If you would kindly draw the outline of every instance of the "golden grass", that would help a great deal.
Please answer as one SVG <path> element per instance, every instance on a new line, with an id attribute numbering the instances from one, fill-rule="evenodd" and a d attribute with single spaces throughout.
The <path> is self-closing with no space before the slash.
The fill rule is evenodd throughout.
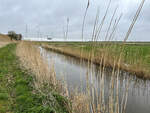
<path id="1" fill-rule="evenodd" d="M 41 55 L 40 51 L 38 47 L 29 42 L 20 42 L 17 46 L 17 48 L 16 53 L 22 63 L 21 64 L 26 68 L 32 71 L 33 74 L 34 72 L 35 78 L 35 85 L 37 89 L 40 89 L 40 86 L 43 86 L 44 82 L 45 83 L 49 84 L 49 86 L 53 86 L 53 88 L 56 88 L 57 82 L 55 75 L 55 73 L 53 69 L 52 68 L 50 69 L 46 61 L 44 60 L 43 59 Z"/>

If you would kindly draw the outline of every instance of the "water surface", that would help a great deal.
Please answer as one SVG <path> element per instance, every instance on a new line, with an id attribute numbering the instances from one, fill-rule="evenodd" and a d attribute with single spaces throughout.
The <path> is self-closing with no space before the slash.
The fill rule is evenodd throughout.
<path id="1" fill-rule="evenodd" d="M 64 78 L 67 82 L 67 84 L 70 90 L 74 89 L 78 86 L 80 90 L 84 92 L 86 88 L 87 75 L 88 73 L 88 79 L 93 86 L 94 84 L 94 87 L 100 90 L 99 83 L 100 85 L 100 67 L 97 65 L 93 64 L 89 65 L 89 63 L 85 61 L 82 61 L 78 59 L 60 54 L 52 51 L 48 51 L 44 49 L 41 49 L 44 56 L 44 58 L 46 58 L 48 62 L 49 66 L 54 65 L 54 66 L 56 73 L 57 79 L 61 79 Z M 128 73 L 124 72 L 120 72 L 119 79 L 119 92 L 120 102 L 122 97 L 122 96 L 125 92 L 126 88 L 125 87 L 128 83 L 128 81 L 130 81 L 129 84 L 128 99 L 127 104 L 126 113 L 150 113 L 150 83 L 148 80 L 146 81 L 143 80 L 135 77 L 136 76 L 129 75 Z M 105 78 L 104 88 L 105 92 L 105 99 L 107 100 L 108 98 L 109 86 L 111 78 L 111 69 L 107 69 L 104 74 Z"/>

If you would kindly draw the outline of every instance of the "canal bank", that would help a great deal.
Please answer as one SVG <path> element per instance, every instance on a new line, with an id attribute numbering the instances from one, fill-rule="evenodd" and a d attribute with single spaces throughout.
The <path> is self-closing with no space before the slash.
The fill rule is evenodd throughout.
<path id="1" fill-rule="evenodd" d="M 53 90 L 49 90 L 49 93 L 46 95 L 45 95 L 39 90 L 36 89 L 35 84 L 36 86 L 35 81 L 36 83 L 35 75 L 30 71 L 23 67 L 22 68 L 22 64 L 19 59 L 17 55 L 16 57 L 16 44 L 9 44 L 4 47 L 0 48 L 0 113 L 26 113 L 64 113 L 62 112 L 68 113 L 67 109 L 64 104 L 61 103 L 67 102 L 67 99 L 59 94 L 59 93 Z M 48 94 L 51 94 L 50 98 L 48 95 Z"/>
<path id="2" fill-rule="evenodd" d="M 142 66 L 144 65 L 140 62 L 144 62 L 141 60 L 141 56 L 139 59 L 140 63 L 138 63 L 134 63 L 134 61 L 130 61 L 128 62 L 133 62 L 133 65 L 128 63 L 123 61 L 124 60 L 123 57 L 119 64 L 119 56 L 118 52 L 116 57 L 113 53 L 111 55 L 111 52 L 105 54 L 105 52 L 100 50 L 94 52 L 95 55 L 93 55 L 93 52 L 92 50 L 87 50 L 86 43 L 83 48 L 83 49 L 80 47 L 78 47 L 79 45 L 75 43 L 74 43 L 73 47 L 72 44 L 70 47 L 69 43 L 63 44 L 56 43 L 56 45 L 52 43 L 52 44 L 41 43 L 41 46 L 46 49 L 49 50 L 57 52 L 63 54 L 80 59 L 85 60 L 89 62 L 93 62 L 95 64 L 99 65 L 103 65 L 109 68 L 115 68 L 117 71 L 118 67 L 119 69 L 130 73 L 133 75 L 135 75 L 140 78 L 145 79 L 150 79 L 149 72 L 149 64 L 146 64 L 146 66 Z M 130 57 L 133 57 L 132 59 L 136 59 L 138 59 L 138 55 L 134 58 L 134 57 L 132 54 L 132 56 L 130 55 Z M 124 52 L 128 54 L 129 53 L 127 49 L 127 52 Z M 127 57 L 129 57 L 128 55 L 124 55 Z M 136 56 L 136 53 L 132 53 L 135 54 Z M 143 58 L 144 60 L 146 59 L 144 58 Z M 147 55 L 146 57 L 148 57 Z M 74 46 L 75 45 L 77 46 Z M 112 49 L 113 51 L 113 48 Z M 147 59 L 148 61 L 148 58 Z"/>

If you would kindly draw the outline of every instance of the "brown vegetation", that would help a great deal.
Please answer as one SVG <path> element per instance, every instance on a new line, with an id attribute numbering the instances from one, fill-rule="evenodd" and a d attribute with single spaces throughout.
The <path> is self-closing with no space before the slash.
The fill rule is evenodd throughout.
<path id="1" fill-rule="evenodd" d="M 0 42 L 7 42 L 11 41 L 9 36 L 2 34 L 0 34 Z"/>
<path id="2" fill-rule="evenodd" d="M 0 34 L 0 47 L 2 47 L 10 43 L 11 40 L 9 39 L 11 38 L 6 35 Z"/>
<path id="3" fill-rule="evenodd" d="M 33 45 L 32 43 L 28 42 L 22 42 L 18 44 L 16 53 L 17 55 L 20 59 L 22 65 L 26 68 L 32 71 L 35 75 L 36 80 L 35 83 L 37 88 L 41 87 L 39 86 L 46 82 L 47 83 L 51 86 L 55 86 L 56 89 L 57 82 L 55 77 L 55 73 L 53 69 L 50 69 L 47 63 L 43 59 L 40 53 L 40 51 L 38 47 Z"/>

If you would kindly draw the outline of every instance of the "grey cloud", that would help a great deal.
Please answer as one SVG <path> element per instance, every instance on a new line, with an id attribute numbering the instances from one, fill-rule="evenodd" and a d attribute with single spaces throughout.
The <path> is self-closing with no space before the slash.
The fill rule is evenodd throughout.
<path id="1" fill-rule="evenodd" d="M 69 30 L 69 37 L 72 38 L 79 38 L 81 35 L 81 30 L 83 17 L 87 2 L 87 0 L 0 0 L 0 32 L 7 33 L 7 31 L 12 29 L 18 32 L 25 33 L 25 28 L 26 24 L 28 24 L 29 34 L 36 34 L 39 29 L 41 33 L 46 34 L 52 34 L 57 37 L 62 37 L 63 35 L 63 26 L 65 30 L 66 24 L 66 19 L 68 18 L 70 19 Z M 119 5 L 120 7 L 118 11 L 118 16 L 123 10 L 123 6 L 126 10 L 124 12 L 124 16 L 123 16 L 118 29 L 117 34 L 118 39 L 122 39 L 124 36 L 127 30 L 138 7 L 139 3 L 130 2 L 128 5 L 121 2 L 125 0 L 112 0 L 111 9 L 110 9 L 106 20 L 106 24 L 103 30 L 104 34 L 111 16 L 116 6 Z M 148 0 L 147 0 L 142 11 L 134 29 L 130 37 L 130 40 L 149 41 L 150 41 L 150 32 L 149 34 L 150 28 L 150 12 L 149 14 L 150 8 L 150 1 Z M 106 7 L 109 1 L 110 0 L 92 0 L 90 6 L 87 16 L 86 20 L 85 29 L 85 36 L 90 36 L 90 35 L 92 31 L 94 21 L 98 6 L 99 8 L 100 6 L 100 20 L 101 20 L 106 10 Z"/>

